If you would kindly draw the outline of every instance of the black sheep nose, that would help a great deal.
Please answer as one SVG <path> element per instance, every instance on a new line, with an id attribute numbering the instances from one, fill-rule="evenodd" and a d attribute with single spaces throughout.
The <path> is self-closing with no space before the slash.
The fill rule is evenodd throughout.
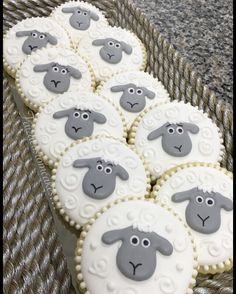
<path id="1" fill-rule="evenodd" d="M 80 27 L 81 24 L 83 24 L 83 22 L 79 22 L 77 21 L 78 26 Z"/>
<path id="2" fill-rule="evenodd" d="M 138 103 L 132 103 L 128 101 L 127 100 L 127 104 L 130 104 L 130 107 L 133 108 L 134 106 L 140 104 Z"/>
<path id="3" fill-rule="evenodd" d="M 114 56 L 116 55 L 107 53 L 108 57 L 109 55 L 109 59 L 110 59 Z"/>
<path id="4" fill-rule="evenodd" d="M 34 46 L 28 45 L 31 50 L 32 51 L 37 48 L 38 48 L 38 46 Z"/>
<path id="5" fill-rule="evenodd" d="M 181 144 L 178 148 L 178 146 L 174 146 L 174 148 L 178 149 L 179 152 L 181 152 L 182 145 Z"/>
<path id="6" fill-rule="evenodd" d="M 103 186 L 100 186 L 96 187 L 95 184 L 91 183 L 91 185 L 94 189 L 94 193 L 96 194 L 97 190 L 103 188 Z"/>
<path id="7" fill-rule="evenodd" d="M 136 269 L 140 266 L 142 266 L 142 263 L 139 263 L 135 265 L 135 264 L 130 261 L 128 262 L 132 265 L 133 269 L 133 275 L 135 275 Z"/>
<path id="8" fill-rule="evenodd" d="M 196 215 L 201 219 L 203 228 L 205 225 L 205 221 L 211 217 L 209 216 L 208 215 L 205 219 L 203 218 L 198 214 Z"/>
<path id="9" fill-rule="evenodd" d="M 56 89 L 57 87 L 57 85 L 62 82 L 60 81 L 51 80 L 52 84 L 53 82 Z"/>

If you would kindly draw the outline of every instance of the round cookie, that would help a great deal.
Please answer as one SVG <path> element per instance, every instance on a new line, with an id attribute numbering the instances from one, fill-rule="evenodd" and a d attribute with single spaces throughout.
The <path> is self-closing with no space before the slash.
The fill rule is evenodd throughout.
<path id="1" fill-rule="evenodd" d="M 104 294 L 117 293 L 127 294 L 131 293 L 138 294 L 146 293 L 153 294 L 188 294 L 193 293 L 192 288 L 195 283 L 195 278 L 197 274 L 196 268 L 198 264 L 194 241 L 191 234 L 184 223 L 172 209 L 153 200 L 143 200 L 130 197 L 130 198 L 114 203 L 106 207 L 85 225 L 78 241 L 75 260 L 79 287 L 82 293 Z"/>
<path id="2" fill-rule="evenodd" d="M 54 20 L 50 18 L 46 17 L 37 17 L 33 18 L 28 18 L 23 20 L 19 22 L 11 28 L 8 31 L 4 37 L 3 44 L 3 64 L 6 71 L 14 78 L 17 70 L 25 58 L 33 52 L 46 47 L 48 48 L 57 46 L 58 47 L 65 47 L 70 48 L 72 45 L 71 41 L 66 31 Z"/>
<path id="3" fill-rule="evenodd" d="M 71 147 L 67 148 L 62 156 L 55 165 L 56 167 L 52 172 L 54 200 L 61 213 L 70 224 L 78 229 L 88 221 L 97 211 L 110 202 L 116 199 L 119 199 L 128 195 L 135 195 L 140 196 L 147 195 L 150 189 L 150 179 L 145 164 L 136 152 L 136 150 L 124 142 L 115 138 L 103 136 L 97 136 L 88 138 L 72 143 Z"/>
<path id="4" fill-rule="evenodd" d="M 93 73 L 90 66 L 87 61 L 80 57 L 77 52 L 71 49 L 61 48 L 53 48 L 45 49 L 45 48 L 33 53 L 24 61 L 19 69 L 18 69 L 16 77 L 16 86 L 25 104 L 32 109 L 37 111 L 40 106 L 42 106 L 54 98 L 57 97 L 61 94 L 70 92 L 77 93 L 83 90 L 89 91 L 93 91 L 95 85 Z"/>
<path id="5" fill-rule="evenodd" d="M 225 169 L 213 164 L 205 163 L 188 163 L 174 168 L 164 174 L 154 187 L 152 195 L 171 206 L 184 219 L 195 239 L 198 255 L 199 271 L 203 273 L 211 273 L 222 272 L 231 268 L 233 260 L 233 179 L 232 174 Z"/>
<path id="6" fill-rule="evenodd" d="M 159 102 L 168 102 L 170 99 L 169 95 L 167 91 L 159 80 L 146 72 L 136 71 L 129 72 L 125 72 L 117 74 L 113 76 L 104 82 L 99 85 L 96 91 L 100 94 L 111 99 L 117 105 L 124 115 L 125 117 L 128 128 L 130 128 L 135 118 L 146 108 Z"/>
<path id="7" fill-rule="evenodd" d="M 75 93 L 71 92 L 60 95 L 39 110 L 35 117 L 32 130 L 33 130 L 33 136 L 37 151 L 46 164 L 52 166 L 64 150 L 67 147 L 76 140 L 93 135 L 107 135 L 122 139 L 126 139 L 127 133 L 123 115 L 114 104 L 102 96 L 88 92 L 83 92 Z"/>
<path id="8" fill-rule="evenodd" d="M 55 8 L 51 14 L 51 17 L 55 19 L 59 24 L 65 28 L 71 37 L 74 44 L 78 44 L 82 37 L 88 34 L 88 32 L 94 32 L 95 30 L 99 30 L 104 28 L 108 26 L 108 22 L 102 12 L 95 6 L 83 1 L 69 1 Z"/>
<path id="9" fill-rule="evenodd" d="M 86 57 L 90 61 L 94 71 L 95 75 L 97 81 L 101 81 L 107 79 L 112 75 L 121 72 L 131 71 L 144 70 L 146 63 L 146 51 L 144 46 L 135 34 L 125 29 L 118 27 L 110 27 L 105 29 L 94 31 L 89 31 L 87 35 L 82 38 L 78 46 L 78 49 L 81 55 Z"/>
<path id="10" fill-rule="evenodd" d="M 167 170 L 176 165 L 192 161 L 203 161 L 216 163 L 221 160 L 223 153 L 222 137 L 218 128 L 207 115 L 207 114 L 188 103 L 174 101 L 164 104 L 160 103 L 143 111 L 135 121 L 130 132 L 129 143 L 134 144 L 138 151 L 146 158 L 149 168 L 153 180 L 161 176 Z"/>

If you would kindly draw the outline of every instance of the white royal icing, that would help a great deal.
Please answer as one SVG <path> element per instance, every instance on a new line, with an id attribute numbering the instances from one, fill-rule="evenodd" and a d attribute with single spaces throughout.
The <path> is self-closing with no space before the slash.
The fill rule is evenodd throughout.
<path id="1" fill-rule="evenodd" d="M 143 110 L 158 102 L 165 102 L 170 100 L 169 94 L 160 81 L 149 74 L 145 72 L 137 71 L 133 71 L 131 72 L 125 72 L 115 75 L 105 82 L 102 87 L 97 89 L 97 92 L 102 95 L 111 99 L 117 105 L 124 115 L 128 128 L 130 128 L 135 118 L 139 115 L 141 111 L 136 113 L 133 113 L 126 110 L 120 105 L 120 98 L 124 92 L 112 92 L 111 87 L 119 85 L 123 85 L 131 83 L 136 85 L 138 87 L 145 87 L 149 90 L 156 94 L 153 99 L 145 98 L 146 102 L 146 106 Z"/>
<path id="2" fill-rule="evenodd" d="M 56 175 L 56 191 L 62 206 L 66 214 L 80 226 L 89 220 L 94 214 L 94 213 L 108 203 L 118 198 L 129 195 L 141 196 L 145 194 L 148 180 L 146 174 L 145 168 L 141 160 L 136 153 L 124 144 L 119 141 L 112 138 L 102 138 L 92 139 L 81 143 L 73 147 L 66 151 L 60 160 Z M 114 192 L 111 195 L 104 199 L 97 200 L 90 197 L 85 194 L 82 188 L 83 179 L 89 168 L 74 168 L 72 165 L 75 160 L 85 158 L 93 158 L 95 157 L 100 157 L 111 160 L 115 159 L 121 166 L 125 168 L 129 175 L 129 179 L 125 181 L 120 179 L 119 177 L 116 177 L 116 184 Z"/>
<path id="3" fill-rule="evenodd" d="M 69 49 L 61 48 L 51 48 L 40 50 L 34 53 L 25 60 L 18 71 L 19 75 L 19 80 L 20 88 L 24 96 L 29 99 L 30 102 L 38 106 L 43 106 L 43 105 L 56 97 L 58 97 L 63 94 L 54 93 L 50 91 L 44 86 L 43 81 L 46 72 L 35 72 L 33 69 L 35 65 L 56 62 L 62 65 L 69 65 L 79 70 L 82 75 L 81 79 L 70 78 L 70 86 L 67 92 L 68 94 L 70 92 L 77 93 L 82 90 L 93 91 L 92 86 L 92 77 L 87 63 L 74 51 Z"/>
<path id="4" fill-rule="evenodd" d="M 101 113 L 106 117 L 107 121 L 103 124 L 94 123 L 93 135 L 107 135 L 122 139 L 124 134 L 124 128 L 121 116 L 112 104 L 99 95 L 88 92 L 73 93 L 67 93 L 63 94 L 47 104 L 40 112 L 36 122 L 35 131 L 35 138 L 40 148 L 48 158 L 55 162 L 56 159 L 64 149 L 70 145 L 74 140 L 65 134 L 65 125 L 69 117 L 65 117 L 58 119 L 53 118 L 53 114 L 59 111 L 68 109 L 74 107 L 81 109 L 87 109 Z M 59 146 L 62 146 L 62 151 Z"/>
<path id="5" fill-rule="evenodd" d="M 113 74 L 121 72 L 140 70 L 144 63 L 144 58 L 145 58 L 141 42 L 134 34 L 127 30 L 121 28 L 115 27 L 110 27 L 105 29 L 97 31 L 89 31 L 87 35 L 82 38 L 78 46 L 79 53 L 87 58 L 90 62 L 93 68 L 95 74 L 96 80 L 100 81 L 109 78 Z M 124 52 L 122 54 L 122 59 L 119 63 L 115 64 L 111 64 L 103 60 L 100 55 L 99 52 L 102 46 L 96 46 L 92 45 L 92 42 L 97 39 L 109 38 L 109 37 L 117 40 L 118 41 L 123 41 L 132 46 L 132 53 L 129 55 Z"/>
<path id="6" fill-rule="evenodd" d="M 105 17 L 101 11 L 96 7 L 90 4 L 83 1 L 69 1 L 55 8 L 52 13 L 51 16 L 53 18 L 63 27 L 65 28 L 70 35 L 74 44 L 78 44 L 82 37 L 87 35 L 89 31 L 95 32 L 93 31 L 98 30 L 108 27 L 108 23 Z M 72 13 L 64 13 L 63 14 L 62 9 L 66 7 L 75 7 L 79 6 L 80 8 L 94 12 L 99 16 L 99 20 L 97 21 L 91 20 L 89 28 L 85 30 L 78 30 L 71 26 L 69 20 L 72 15 Z"/>
<path id="7" fill-rule="evenodd" d="M 83 279 L 87 287 L 89 293 L 98 294 L 102 293 L 106 294 L 115 293 L 128 293 L 137 294 L 148 293 L 152 294 L 156 293 L 165 294 L 169 293 L 178 294 L 182 294 L 187 293 L 192 278 L 193 270 L 195 264 L 193 247 L 190 238 L 186 229 L 180 221 L 169 212 L 157 204 L 141 200 L 131 200 L 113 206 L 104 213 L 97 219 L 88 232 L 84 241 L 83 246 L 81 261 Z M 104 244 L 101 239 L 102 235 L 108 231 L 125 228 L 133 225 L 134 222 L 138 223 L 141 227 L 146 226 L 150 227 L 150 232 L 154 232 L 166 239 L 173 245 L 173 253 L 169 256 L 163 256 L 160 252 L 156 251 L 156 269 L 152 276 L 146 280 L 142 281 L 134 281 L 125 277 L 119 270 L 116 263 L 116 259 L 117 253 L 121 244 L 121 240 L 110 245 Z M 174 230 L 170 232 L 165 230 L 165 224 L 174 227 Z M 111 224 L 111 218 L 117 219 L 117 222 Z"/>
<path id="8" fill-rule="evenodd" d="M 221 139 L 217 126 L 201 111 L 189 104 L 176 101 L 156 106 L 143 116 L 137 128 L 135 136 L 135 141 L 134 143 L 137 149 L 145 158 L 149 167 L 151 174 L 156 178 L 158 177 L 168 169 L 173 167 L 173 166 L 191 161 L 196 161 L 217 162 L 220 158 L 222 151 Z M 196 134 L 188 133 L 192 143 L 192 149 L 190 153 L 182 157 L 178 157 L 170 155 L 163 150 L 162 143 L 162 136 L 153 140 L 148 140 L 147 138 L 150 133 L 168 122 L 172 123 L 185 122 L 195 124 L 199 127 L 199 132 Z"/>
<path id="9" fill-rule="evenodd" d="M 185 211 L 189 201 L 186 201 L 175 203 L 171 200 L 173 194 L 191 189 L 197 187 L 207 187 L 208 191 L 213 190 L 232 200 L 233 198 L 233 183 L 231 178 L 224 173 L 212 167 L 195 166 L 191 167 L 187 167 L 178 171 L 167 179 L 156 193 L 158 198 L 165 201 L 168 205 L 172 206 L 180 216 L 184 219 L 186 224 L 185 215 Z M 233 211 L 226 211 L 222 208 L 220 212 L 221 218 L 221 226 L 217 232 L 209 234 L 203 234 L 194 230 L 189 227 L 195 239 L 197 248 L 199 265 L 202 266 L 220 264 L 233 256 Z"/>
<path id="10" fill-rule="evenodd" d="M 65 47 L 70 48 L 70 40 L 65 30 L 54 20 L 50 18 L 46 17 L 36 17 L 34 18 L 28 18 L 23 20 L 19 22 L 10 29 L 7 34 L 4 38 L 3 47 L 3 56 L 7 63 L 9 65 L 15 70 L 17 70 L 23 60 L 28 56 L 22 50 L 22 46 L 24 42 L 27 38 L 27 36 L 19 37 L 16 36 L 16 32 L 23 31 L 36 30 L 45 33 L 49 33 L 57 39 L 57 44 L 55 45 L 47 44 L 47 48 L 54 47 L 54 46 Z"/>

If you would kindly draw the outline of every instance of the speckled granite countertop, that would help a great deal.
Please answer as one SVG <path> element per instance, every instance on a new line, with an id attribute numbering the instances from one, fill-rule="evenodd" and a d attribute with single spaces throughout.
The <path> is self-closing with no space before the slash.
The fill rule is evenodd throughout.
<path id="1" fill-rule="evenodd" d="M 148 17 L 157 27 L 160 32 L 171 42 L 178 51 L 190 61 L 202 78 L 204 83 L 207 84 L 210 89 L 214 91 L 219 99 L 223 99 L 231 103 L 233 99 L 233 0 L 138 0 L 132 0 Z"/>

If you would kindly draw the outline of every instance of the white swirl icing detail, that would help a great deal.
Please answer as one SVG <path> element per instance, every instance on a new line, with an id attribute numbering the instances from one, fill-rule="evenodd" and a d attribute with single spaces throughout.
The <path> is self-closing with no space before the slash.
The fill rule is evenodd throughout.
<path id="1" fill-rule="evenodd" d="M 182 252 L 187 248 L 188 244 L 186 238 L 182 239 L 180 239 L 176 238 L 173 243 L 173 245 L 174 249 L 178 252 Z"/>
<path id="2" fill-rule="evenodd" d="M 106 278 L 108 274 L 108 259 L 104 257 L 103 257 L 94 261 L 92 265 L 90 267 L 89 265 L 88 272 L 91 274 L 97 276 L 101 278 Z"/>
<path id="3" fill-rule="evenodd" d="M 178 118 L 179 114 L 179 112 L 180 112 L 178 107 L 173 107 L 171 108 L 170 108 L 165 111 L 165 115 L 168 121 L 168 119 L 174 119 Z"/>
<path id="4" fill-rule="evenodd" d="M 176 290 L 174 281 L 171 278 L 166 276 L 162 276 L 162 277 L 158 279 L 158 283 L 159 289 L 163 292 L 161 293 L 170 294 L 175 293 Z"/>
<path id="5" fill-rule="evenodd" d="M 183 177 L 179 175 L 180 176 L 176 176 L 172 178 L 171 177 L 170 183 L 170 187 L 173 189 L 175 189 L 183 185 L 184 181 L 184 178 Z"/>
<path id="6" fill-rule="evenodd" d="M 227 250 L 232 248 L 233 246 L 233 242 L 232 238 L 228 237 L 222 239 L 222 244 L 223 248 L 225 248 Z"/>
<path id="7" fill-rule="evenodd" d="M 78 178 L 77 174 L 70 174 L 63 177 L 58 181 L 61 183 L 62 187 L 69 191 L 71 191 L 76 190 L 76 189 L 80 183 L 79 179 Z"/>
<path id="8" fill-rule="evenodd" d="M 217 257 L 221 255 L 221 247 L 216 244 L 216 243 L 213 242 L 207 246 L 207 250 L 209 254 L 213 257 Z"/>
<path id="9" fill-rule="evenodd" d="M 67 199 L 65 200 L 65 204 L 64 204 L 66 209 L 71 210 L 71 209 L 75 209 L 77 206 L 77 200 L 78 200 L 76 196 L 74 195 L 69 195 Z"/>
<path id="10" fill-rule="evenodd" d="M 120 215 L 111 215 L 107 217 L 107 224 L 109 227 L 116 226 L 118 225 L 120 217 L 118 216 Z"/>
<path id="11" fill-rule="evenodd" d="M 212 154 L 213 150 L 213 149 L 211 144 L 205 141 L 201 141 L 200 143 L 199 141 L 198 148 L 199 150 L 202 154 L 207 156 L 208 155 Z"/>
<path id="12" fill-rule="evenodd" d="M 198 111 L 191 113 L 188 118 L 189 118 L 189 121 L 195 123 L 199 123 L 204 118 L 203 114 L 202 114 Z"/>
<path id="13" fill-rule="evenodd" d="M 90 203 L 89 203 L 87 204 L 86 204 L 80 208 L 79 213 L 80 216 L 87 219 L 88 218 L 92 217 L 95 213 L 97 209 L 97 208 L 94 204 Z"/>
<path id="14" fill-rule="evenodd" d="M 200 132 L 203 138 L 208 139 L 212 139 L 214 134 L 213 133 L 212 129 L 208 127 L 203 127 L 205 128 L 202 128 Z"/>

